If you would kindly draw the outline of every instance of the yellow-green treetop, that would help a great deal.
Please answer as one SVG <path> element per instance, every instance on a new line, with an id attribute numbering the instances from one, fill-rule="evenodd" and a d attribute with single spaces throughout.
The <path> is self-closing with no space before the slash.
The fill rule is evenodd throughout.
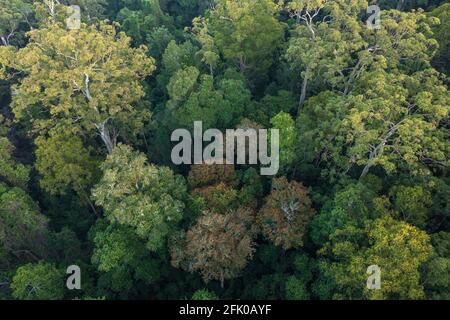
<path id="1" fill-rule="evenodd" d="M 45 130 L 57 126 L 75 126 L 81 128 L 83 132 L 98 132 L 110 153 L 114 147 L 120 130 L 126 127 L 126 131 L 135 131 L 141 127 L 143 119 L 148 117 L 147 111 L 139 110 L 137 103 L 145 94 L 140 81 L 155 70 L 154 60 L 147 56 L 147 48 L 143 46 L 136 48 L 130 48 L 130 38 L 123 33 L 117 32 L 115 26 L 104 23 L 88 26 L 83 24 L 80 30 L 67 30 L 59 23 L 49 22 L 47 27 L 33 30 L 28 33 L 29 43 L 25 48 L 18 50 L 4 46 L 0 50 L 0 66 L 17 70 L 22 77 L 14 90 L 15 94 L 12 103 L 12 108 L 17 120 L 28 119 L 36 130 Z M 37 108 L 38 112 L 31 112 Z"/>

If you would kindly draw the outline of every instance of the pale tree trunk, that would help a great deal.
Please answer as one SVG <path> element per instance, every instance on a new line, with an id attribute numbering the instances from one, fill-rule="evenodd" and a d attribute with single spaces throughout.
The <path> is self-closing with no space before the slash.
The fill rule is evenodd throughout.
<path id="1" fill-rule="evenodd" d="M 110 119 L 109 118 L 104 121 L 100 123 L 95 125 L 99 132 L 100 136 L 106 147 L 109 154 L 111 154 L 117 144 L 118 133 L 114 127 L 111 131 L 107 128 L 107 124 Z M 85 72 L 85 78 L 84 89 L 81 90 L 88 101 L 93 101 L 90 90 L 89 86 L 90 82 L 90 76 Z"/>
<path id="2" fill-rule="evenodd" d="M 346 83 L 344 91 L 344 95 L 346 96 L 348 95 L 350 91 L 350 87 L 354 79 L 357 78 L 357 75 L 360 69 L 362 62 L 362 61 L 360 58 L 357 63 L 353 69 L 351 75 L 350 75 L 348 80 Z"/>
<path id="3" fill-rule="evenodd" d="M 10 45 L 10 41 L 11 37 L 13 37 L 15 34 L 15 30 L 13 30 L 6 36 L 4 36 L 4 35 L 0 37 L 3 44 L 3 45 L 8 46 Z"/>
<path id="4" fill-rule="evenodd" d="M 92 98 L 89 87 L 90 79 L 89 75 L 86 72 L 85 74 L 85 90 L 84 88 L 83 93 L 88 100 L 88 101 L 92 101 Z"/>
<path id="5" fill-rule="evenodd" d="M 80 195 L 86 199 L 87 204 L 88 204 L 95 215 L 99 216 L 99 215 L 94 205 L 89 197 L 89 196 L 83 189 L 81 185 L 82 184 L 78 184 L 79 191 Z"/>
<path id="6" fill-rule="evenodd" d="M 100 136 L 106 147 L 109 154 L 111 154 L 116 146 L 117 144 L 117 139 L 118 135 L 117 131 L 113 128 L 111 133 L 107 126 L 107 123 L 109 119 L 108 119 L 99 124 L 95 124 L 99 132 Z"/>
<path id="7" fill-rule="evenodd" d="M 302 85 L 300 99 L 299 98 L 298 114 L 300 114 L 301 109 L 306 99 L 307 88 L 309 75 L 311 70 L 310 66 L 308 66 L 305 72 L 305 76 L 304 76 Z"/>
<path id="8" fill-rule="evenodd" d="M 302 20 L 304 21 L 311 34 L 311 42 L 315 43 L 316 39 L 316 35 L 314 29 L 314 19 L 319 13 L 322 8 L 319 7 L 312 10 L 304 9 L 299 10 L 295 10 L 289 14 L 292 17 L 296 17 L 298 22 Z M 298 114 L 300 114 L 301 109 L 306 99 L 307 88 L 310 74 L 311 70 L 311 65 L 308 65 L 305 72 L 305 76 L 303 78 L 302 86 L 301 91 L 298 108 Z"/>
<path id="9" fill-rule="evenodd" d="M 364 178 L 366 175 L 367 177 L 367 175 L 374 164 L 373 161 L 373 157 L 371 153 L 371 155 L 368 163 L 363 170 L 362 174 L 361 174 L 360 178 Z"/>
<path id="10" fill-rule="evenodd" d="M 222 290 L 224 287 L 224 274 L 222 270 L 220 278 L 221 286 Z"/>
<path id="11" fill-rule="evenodd" d="M 374 165 L 374 157 L 375 159 L 378 155 L 378 152 L 384 147 L 387 142 L 387 139 L 383 139 L 381 143 L 371 151 L 370 152 L 369 159 L 367 164 L 363 170 L 361 175 L 360 178 L 363 178 L 368 175 L 368 174 L 370 170 Z"/>
<path id="12" fill-rule="evenodd" d="M 360 77 L 361 73 L 365 71 L 368 67 L 364 65 L 364 61 L 361 57 L 357 62 L 348 78 L 348 79 L 345 84 L 345 88 L 343 93 L 345 97 L 351 93 L 351 87 L 354 81 L 355 81 Z M 372 55 L 373 60 L 376 56 L 377 52 L 382 49 L 377 45 L 375 45 L 368 48 L 367 51 L 372 54 Z M 340 74 L 344 77 L 345 77 L 341 70 Z"/>
<path id="13" fill-rule="evenodd" d="M 61 3 L 57 0 L 45 0 L 46 4 L 49 10 L 49 13 L 52 18 L 54 18 L 56 14 L 56 5 L 60 4 Z"/>
<path id="14" fill-rule="evenodd" d="M 212 64 L 209 64 L 210 73 L 211 77 L 215 78 L 214 77 L 214 72 Z"/>
<path id="15" fill-rule="evenodd" d="M 241 72 L 245 72 L 249 67 L 246 63 L 245 59 L 246 58 L 241 56 L 239 59 L 239 69 Z"/>
<path id="16" fill-rule="evenodd" d="M 364 178 L 368 174 L 370 170 L 375 164 L 373 160 L 375 158 L 379 155 L 380 150 L 386 145 L 390 137 L 394 135 L 396 132 L 399 126 L 404 120 L 402 120 L 391 128 L 384 138 L 382 138 L 380 144 L 373 148 L 374 149 L 370 151 L 369 159 L 367 164 L 363 170 L 361 175 L 360 178 Z"/>
<path id="17" fill-rule="evenodd" d="M 306 99 L 307 88 L 308 84 L 308 80 L 311 70 L 311 65 L 308 65 L 306 69 L 302 84 L 301 94 L 300 97 L 298 110 L 298 114 L 300 114 L 301 109 Z M 305 20 L 308 27 L 311 33 L 311 37 L 312 42 L 315 42 L 315 34 L 313 26 L 313 18 L 308 12 L 308 19 Z M 318 12 L 319 11 L 317 11 L 316 16 Z"/>

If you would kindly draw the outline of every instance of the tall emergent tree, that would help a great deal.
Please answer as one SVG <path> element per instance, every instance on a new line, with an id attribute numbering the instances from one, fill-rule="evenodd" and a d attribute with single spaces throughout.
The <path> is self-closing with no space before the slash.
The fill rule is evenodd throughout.
<path id="1" fill-rule="evenodd" d="M 137 134 L 149 113 L 138 106 L 138 102 L 145 94 L 139 81 L 151 74 L 155 68 L 153 59 L 146 56 L 146 47 L 130 48 L 130 38 L 123 33 L 118 33 L 114 26 L 103 23 L 88 26 L 83 24 L 80 30 L 67 30 L 63 24 L 50 19 L 47 26 L 28 32 L 29 42 L 25 48 L 18 50 L 12 47 L 0 47 L 0 66 L 11 68 L 21 73 L 19 83 L 15 88 L 16 93 L 11 104 L 17 120 L 28 122 L 33 129 L 41 133 L 55 127 L 74 127 L 87 134 L 97 133 L 100 137 L 109 153 L 115 148 L 119 134 Z"/>

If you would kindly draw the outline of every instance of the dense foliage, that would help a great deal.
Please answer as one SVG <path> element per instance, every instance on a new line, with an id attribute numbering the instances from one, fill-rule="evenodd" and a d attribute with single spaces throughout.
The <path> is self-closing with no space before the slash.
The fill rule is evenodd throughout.
<path id="1" fill-rule="evenodd" d="M 439 0 L 285 0 L 0 0 L 0 299 L 383 299 L 450 299 L 450 204 L 449 154 L 450 4 Z M 180 127 L 193 131 L 195 121 L 203 121 L 203 130 L 244 128 L 280 130 L 280 169 L 276 176 L 260 176 L 259 165 L 201 164 L 176 166 L 171 160 L 171 133 Z M 81 268 L 81 290 L 68 290 L 66 269 L 73 264 Z M 367 267 L 377 265 L 381 271 L 381 287 L 377 291 L 367 287 Z M 382 9 L 378 28 L 369 27 L 367 6 L 375 4 Z M 71 4 L 81 7 L 81 28 L 68 28 Z"/>

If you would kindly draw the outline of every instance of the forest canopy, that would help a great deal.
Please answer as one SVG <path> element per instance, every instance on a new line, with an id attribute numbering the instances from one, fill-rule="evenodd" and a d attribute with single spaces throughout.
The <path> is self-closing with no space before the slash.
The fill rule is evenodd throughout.
<path id="1" fill-rule="evenodd" d="M 201 300 L 232 299 L 316 300 L 343 299 L 450 299 L 450 194 L 449 163 L 450 3 L 438 0 L 62 0 L 0 0 L 0 299 L 108 299 Z M 194 123 L 201 121 L 204 130 L 266 130 L 270 139 L 279 131 L 279 171 L 274 175 L 260 175 L 260 163 L 196 163 L 178 166 L 171 160 L 173 130 L 184 129 L 195 135 Z M 73 290 L 66 286 L 68 267 L 77 266 L 81 272 L 81 287 Z M 370 270 L 380 270 L 380 287 L 369 286 Z"/>

